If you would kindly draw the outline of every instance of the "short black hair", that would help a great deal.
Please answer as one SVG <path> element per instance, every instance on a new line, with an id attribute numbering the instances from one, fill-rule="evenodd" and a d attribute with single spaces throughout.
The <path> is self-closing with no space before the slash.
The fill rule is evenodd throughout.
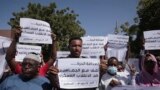
<path id="1" fill-rule="evenodd" d="M 75 40 L 79 40 L 82 41 L 81 37 L 73 37 L 69 39 L 69 43 L 70 45 L 71 41 Z"/>
<path id="2" fill-rule="evenodd" d="M 119 63 L 117 58 L 115 57 L 111 57 L 108 59 L 108 63 L 109 63 L 113 60 L 115 60 Z"/>

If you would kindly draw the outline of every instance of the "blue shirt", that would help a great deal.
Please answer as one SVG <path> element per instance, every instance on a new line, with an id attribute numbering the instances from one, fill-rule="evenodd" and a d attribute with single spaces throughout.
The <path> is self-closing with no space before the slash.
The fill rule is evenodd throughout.
<path id="1" fill-rule="evenodd" d="M 18 76 L 20 75 L 15 75 L 11 76 L 7 78 L 6 79 L 6 80 L 1 83 L 0 86 L 0 90 L 51 90 L 51 88 L 50 83 L 48 79 L 44 77 L 38 76 L 28 81 L 24 81 Z"/>

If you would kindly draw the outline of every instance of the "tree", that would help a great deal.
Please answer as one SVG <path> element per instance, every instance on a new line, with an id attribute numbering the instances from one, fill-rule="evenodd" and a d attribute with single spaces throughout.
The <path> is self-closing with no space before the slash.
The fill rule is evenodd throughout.
<path id="1" fill-rule="evenodd" d="M 129 42 L 130 48 L 130 52 L 131 56 L 134 56 L 132 57 L 136 56 L 137 51 L 136 53 L 137 48 L 136 50 L 136 44 L 137 44 L 135 40 L 137 36 L 136 36 L 138 31 L 140 30 L 138 24 L 138 18 L 137 17 L 132 20 L 134 20 L 134 24 L 130 25 L 129 22 L 125 22 L 124 24 L 120 25 L 120 27 L 117 26 L 117 24 L 116 22 L 115 34 L 121 34 L 129 36 L 129 40 L 130 44 Z"/>
<path id="2" fill-rule="evenodd" d="M 137 11 L 140 21 L 139 26 L 142 32 L 147 30 L 151 30 L 160 29 L 160 1 L 158 0 L 140 0 L 140 1 L 137 8 L 138 9 Z"/>
<path id="3" fill-rule="evenodd" d="M 75 14 L 73 10 L 69 10 L 71 9 L 68 7 L 64 9 L 58 10 L 56 4 L 57 3 L 50 3 L 49 6 L 42 6 L 42 5 L 38 3 L 39 4 L 33 3 L 29 3 L 26 10 L 23 6 L 21 9 L 21 11 L 17 12 L 13 12 L 13 15 L 14 17 L 10 19 L 11 20 L 7 23 L 13 28 L 14 28 L 19 25 L 20 18 L 24 17 L 28 18 L 32 18 L 42 20 L 47 22 L 50 23 L 51 28 L 54 33 L 56 34 L 58 43 L 57 48 L 60 50 L 68 50 L 68 41 L 70 37 L 79 36 L 83 36 L 85 34 L 85 30 L 80 26 L 80 21 L 77 20 L 78 14 Z M 42 45 L 42 48 L 44 56 L 45 56 L 44 59 L 47 60 L 48 54 L 49 56 L 51 46 L 49 45 Z"/>
<path id="4" fill-rule="evenodd" d="M 50 23 L 51 28 L 53 32 L 57 35 L 58 45 L 59 50 L 65 50 L 69 49 L 67 47 L 68 40 L 70 37 L 79 36 L 83 36 L 85 34 L 85 30 L 80 26 L 80 21 L 77 20 L 78 14 L 75 14 L 73 10 L 69 10 L 71 9 L 68 7 L 64 9 L 58 10 L 56 4 L 57 3 L 50 3 L 49 6 L 42 6 L 42 5 L 38 3 L 39 4 L 33 3 L 29 3 L 26 9 L 22 7 L 20 12 L 13 12 L 14 19 L 12 17 L 8 23 L 12 28 L 17 27 L 15 26 L 19 25 L 20 18 L 24 17 L 37 19 L 45 21 L 49 23 Z M 47 46 L 46 48 L 48 48 Z"/>
<path id="5" fill-rule="evenodd" d="M 142 43 L 141 43 L 143 39 L 142 36 L 143 38 L 143 33 L 144 31 L 153 30 L 160 29 L 160 0 L 140 0 L 138 5 L 137 7 L 137 11 L 140 22 L 139 21 L 139 26 L 140 30 L 137 34 L 137 44 L 138 46 L 137 47 L 139 51 L 142 46 Z"/>

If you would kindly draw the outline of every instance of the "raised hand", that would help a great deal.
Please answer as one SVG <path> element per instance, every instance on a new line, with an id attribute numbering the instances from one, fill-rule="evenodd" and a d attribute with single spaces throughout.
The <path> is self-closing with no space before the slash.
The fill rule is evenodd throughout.
<path id="1" fill-rule="evenodd" d="M 57 67 L 53 66 L 52 65 L 49 69 L 49 74 L 56 75 L 60 72 L 59 71 Z"/>
<path id="2" fill-rule="evenodd" d="M 131 77 L 132 75 L 133 77 L 136 73 L 136 69 L 134 65 L 133 64 L 131 65 L 127 64 L 130 70 Z"/>
<path id="3" fill-rule="evenodd" d="M 104 50 L 107 51 L 108 47 L 108 43 L 106 43 L 104 47 Z"/>
<path id="4" fill-rule="evenodd" d="M 107 67 L 107 61 L 105 57 L 106 56 L 100 56 L 100 71 L 102 75 L 105 73 L 106 73 Z"/>
<path id="5" fill-rule="evenodd" d="M 51 32 L 51 37 L 54 42 L 57 38 L 56 39 L 56 34 L 52 33 Z"/>
<path id="6" fill-rule="evenodd" d="M 17 26 L 17 27 L 13 29 L 13 32 L 14 38 L 17 42 L 19 39 L 19 38 L 21 35 L 22 30 L 20 29 L 23 29 L 19 26 Z"/>

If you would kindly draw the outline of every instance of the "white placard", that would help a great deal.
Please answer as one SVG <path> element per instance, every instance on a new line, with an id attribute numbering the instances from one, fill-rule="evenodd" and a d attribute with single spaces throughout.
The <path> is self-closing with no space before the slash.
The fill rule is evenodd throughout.
<path id="1" fill-rule="evenodd" d="M 57 58 L 67 57 L 70 53 L 69 51 L 57 51 Z"/>
<path id="2" fill-rule="evenodd" d="M 17 52 L 16 57 L 16 61 L 21 62 L 22 62 L 25 56 L 30 53 L 33 52 L 40 55 L 41 53 L 41 47 L 40 46 L 26 45 L 17 44 L 17 48 L 16 46 Z"/>
<path id="3" fill-rule="evenodd" d="M 4 53 L 2 54 L 6 53 L 7 49 L 10 45 L 11 41 L 11 39 L 6 37 L 0 36 L 0 50 L 1 48 L 3 52 L 0 51 L 0 53 Z"/>
<path id="4" fill-rule="evenodd" d="M 82 47 L 82 51 L 81 56 L 92 57 L 98 57 L 98 59 L 100 55 L 105 55 L 104 49 L 104 45 L 105 45 L 107 41 L 107 37 L 103 36 L 89 36 L 87 37 L 82 37 L 83 43 Z"/>
<path id="5" fill-rule="evenodd" d="M 129 36 L 119 35 L 115 35 L 109 34 L 108 37 L 108 47 L 113 48 L 119 48 L 117 49 L 127 47 L 128 42 L 129 40 Z"/>
<path id="6" fill-rule="evenodd" d="M 146 31 L 144 32 L 145 44 L 145 50 L 155 50 L 160 49 L 160 30 L 154 30 L 150 31 Z"/>
<path id="7" fill-rule="evenodd" d="M 64 58 L 66 59 L 62 58 L 64 59 L 58 59 L 58 61 L 59 75 L 58 73 L 59 78 L 60 88 L 68 89 L 72 89 L 89 88 L 98 87 L 99 79 L 99 61 L 98 59 L 94 59 L 78 58 Z"/>
<path id="8" fill-rule="evenodd" d="M 21 18 L 20 21 L 20 25 L 22 28 L 22 32 L 21 36 L 19 40 L 19 42 L 28 43 L 43 43 L 52 44 L 51 33 L 51 29 L 49 23 L 45 22 L 46 21 L 39 20 L 28 18 Z"/>
<path id="9" fill-rule="evenodd" d="M 19 41 L 25 43 L 36 43 L 43 44 L 41 43 L 46 44 L 52 44 L 52 39 L 49 37 L 44 37 L 46 36 L 42 37 L 38 37 L 34 36 L 29 37 L 23 36 L 19 38 Z"/>
<path id="10" fill-rule="evenodd" d="M 5 58 L 6 54 L 1 55 L 0 53 L 0 80 L 3 75 L 5 69 L 6 63 L 7 65 Z"/>
<path id="11" fill-rule="evenodd" d="M 6 37 L 0 36 L 0 80 L 3 74 L 7 63 L 6 62 L 5 58 L 7 49 L 9 46 L 11 42 L 11 39 Z"/>
<path id="12" fill-rule="evenodd" d="M 117 49 L 113 48 L 109 48 L 108 46 L 107 53 L 106 53 L 109 59 L 111 57 L 115 57 L 119 60 L 117 61 L 123 62 L 124 61 L 126 56 L 127 48 Z"/>
<path id="13" fill-rule="evenodd" d="M 124 61 L 126 56 L 127 48 L 129 37 L 130 36 L 116 35 L 109 34 L 108 36 L 108 40 L 107 44 L 108 42 L 108 47 L 107 51 L 106 55 L 107 53 L 108 58 L 112 57 L 116 57 L 119 61 Z"/>

